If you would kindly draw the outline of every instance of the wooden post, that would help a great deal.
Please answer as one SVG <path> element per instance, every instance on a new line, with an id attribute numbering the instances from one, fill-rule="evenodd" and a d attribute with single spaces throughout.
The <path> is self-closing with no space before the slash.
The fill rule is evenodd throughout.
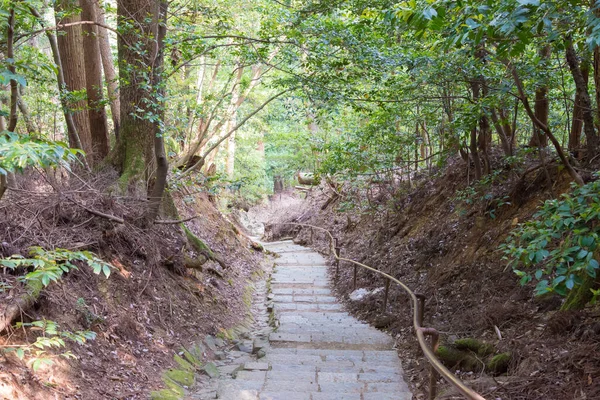
<path id="1" fill-rule="evenodd" d="M 358 267 L 355 263 L 354 265 L 353 280 L 353 285 L 355 291 L 357 287 L 357 271 Z"/>
<path id="2" fill-rule="evenodd" d="M 385 289 L 384 300 L 382 309 L 382 313 L 385 313 L 387 308 L 388 298 L 389 290 L 390 286 L 390 282 L 391 282 L 389 278 L 386 278 L 386 284 Z"/>
<path id="3" fill-rule="evenodd" d="M 429 398 L 431 400 L 435 400 L 437 393 L 437 380 L 439 376 L 437 371 L 432 364 L 430 366 L 430 378 L 429 387 L 430 385 Z M 435 333 L 431 334 L 431 341 L 432 349 L 435 353 L 437 351 L 439 344 L 439 335 L 436 331 Z"/>
<path id="4" fill-rule="evenodd" d="M 418 299 L 418 320 L 419 326 L 422 326 L 424 317 L 425 300 L 425 296 L 422 294 L 415 294 Z"/>

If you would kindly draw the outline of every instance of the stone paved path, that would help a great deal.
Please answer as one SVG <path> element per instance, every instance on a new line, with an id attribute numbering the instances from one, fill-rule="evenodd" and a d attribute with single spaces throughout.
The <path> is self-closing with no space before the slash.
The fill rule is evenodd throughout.
<path id="1" fill-rule="evenodd" d="M 403 379 L 401 365 L 396 351 L 392 349 L 394 342 L 389 336 L 350 316 L 336 300 L 330 290 L 325 262 L 321 255 L 290 241 L 264 243 L 265 248 L 281 256 L 277 259 L 271 283 L 271 294 L 277 327 L 269 336 L 269 347 L 264 357 L 247 363 L 234 374 L 235 378 L 220 379 L 216 398 L 232 400 L 407 400 L 413 397 Z"/>

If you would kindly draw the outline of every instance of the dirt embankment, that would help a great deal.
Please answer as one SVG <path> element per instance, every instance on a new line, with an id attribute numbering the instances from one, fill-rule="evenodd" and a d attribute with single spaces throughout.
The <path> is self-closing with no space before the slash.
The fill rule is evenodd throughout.
<path id="1" fill-rule="evenodd" d="M 0 399 L 147 399 L 150 392 L 162 387 L 161 372 L 173 365 L 173 354 L 182 347 L 237 324 L 247 310 L 242 300 L 247 281 L 259 264 L 262 254 L 254 249 L 244 235 L 219 212 L 206 194 L 173 194 L 181 218 L 199 216 L 185 224 L 210 250 L 195 248 L 178 224 L 159 224 L 143 229 L 135 226 L 144 204 L 143 200 L 109 195 L 113 176 L 100 176 L 84 183 L 77 181 L 60 183 L 60 191 L 32 178 L 3 198 L 0 209 L 4 217 L 0 224 L 2 242 L 1 255 L 26 254 L 31 245 L 93 251 L 116 267 L 109 278 L 96 275 L 86 265 L 78 264 L 79 270 L 70 272 L 44 290 L 33 308 L 23 311 L 22 316 L 24 322 L 46 319 L 56 321 L 62 329 L 72 331 L 89 329 L 97 334 L 97 338 L 80 346 L 67 343 L 67 349 L 75 353 L 76 359 L 54 358 L 54 365 L 32 373 L 28 356 L 22 362 L 12 353 L 6 355 L 0 364 Z M 0 301 L 6 305 L 20 295 L 20 287 L 15 278 L 24 272 L 5 270 L 0 275 L 3 288 L 0 292 Z M 32 343 L 38 335 L 39 331 L 18 329 L 5 333 L 0 339 L 2 347 Z M 86 208 L 126 219 L 124 225 L 90 213 Z M 211 253 L 213 260 L 207 260 L 206 253 Z"/>
<path id="2" fill-rule="evenodd" d="M 561 400 L 600 398 L 600 329 L 598 309 L 591 307 L 575 312 L 559 311 L 562 299 L 557 297 L 535 298 L 530 287 L 521 287 L 498 248 L 516 224 L 531 218 L 541 201 L 569 189 L 568 181 L 557 167 L 550 168 L 553 185 L 549 186 L 542 168 L 524 174 L 530 164 L 518 170 L 507 167 L 495 174 L 488 184 L 479 186 L 473 193 L 469 190 L 463 161 L 454 160 L 443 170 L 417 179 L 410 188 L 405 181 L 391 190 L 373 182 L 364 190 L 355 190 L 347 183 L 334 189 L 325 183 L 310 192 L 303 204 L 274 215 L 270 222 L 300 222 L 327 228 L 339 239 L 343 255 L 390 273 L 426 298 L 425 325 L 441 331 L 443 344 L 453 343 L 458 339 L 471 338 L 492 346 L 493 352 L 485 357 L 510 353 L 510 362 L 494 373 L 481 355 L 471 351 L 468 364 L 461 355 L 450 367 L 488 398 Z M 359 301 L 348 301 L 348 294 L 353 291 L 353 267 L 343 267 L 336 285 L 338 294 L 356 315 L 378 327 L 396 335 L 406 374 L 419 398 L 424 398 L 427 389 L 428 367 L 413 335 L 408 298 L 399 287 L 390 289 L 390 306 L 382 313 L 383 291 Z M 291 226 L 271 225 L 266 234 L 271 237 L 293 235 L 297 241 L 326 251 L 328 244 L 323 235 L 316 234 L 311 237 L 310 230 Z M 357 287 L 369 289 L 382 287 L 386 284 L 379 276 L 359 269 Z M 452 390 L 446 392 L 446 398 L 452 398 Z"/>

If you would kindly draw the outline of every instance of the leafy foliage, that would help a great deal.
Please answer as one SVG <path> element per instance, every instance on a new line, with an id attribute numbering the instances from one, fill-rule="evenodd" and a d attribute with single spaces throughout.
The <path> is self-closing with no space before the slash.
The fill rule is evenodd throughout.
<path id="1" fill-rule="evenodd" d="M 12 353 L 22 360 L 30 356 L 31 367 L 36 372 L 42 365 L 53 365 L 53 359 L 57 356 L 47 352 L 52 349 L 66 348 L 66 339 L 77 344 L 83 344 L 89 340 L 94 340 L 96 337 L 96 333 L 91 331 L 77 331 L 73 332 L 65 330 L 61 330 L 59 326 L 56 322 L 48 320 L 40 320 L 28 323 L 18 322 L 15 327 L 16 329 L 25 328 L 29 328 L 34 331 L 38 331 L 41 333 L 33 343 L 21 346 L 4 347 L 3 353 Z M 75 358 L 74 354 L 68 351 L 59 354 L 60 357 L 69 358 Z"/>
<path id="2" fill-rule="evenodd" d="M 574 186 L 572 192 L 563 195 L 561 199 L 548 200 L 535 215 L 533 219 L 519 226 L 501 247 L 523 285 L 536 280 L 536 294 L 540 295 L 545 293 L 554 292 L 563 296 L 582 285 L 586 275 L 595 280 L 600 267 L 597 254 L 599 242 L 600 227 L 597 223 L 600 219 L 600 181 L 595 181 L 580 187 Z"/>
<path id="3" fill-rule="evenodd" d="M 6 268 L 12 269 L 33 267 L 33 271 L 26 274 L 21 279 L 27 281 L 36 280 L 41 282 L 45 286 L 60 279 L 64 273 L 79 268 L 72 262 L 77 261 L 85 262 L 92 269 L 95 274 L 104 274 L 107 278 L 111 272 L 111 265 L 103 261 L 90 252 L 86 251 L 71 251 L 63 249 L 49 250 L 45 250 L 40 247 L 31 247 L 30 252 L 31 258 L 26 258 L 19 255 L 14 255 L 8 258 L 0 259 L 0 265 Z"/>
<path id="4" fill-rule="evenodd" d="M 19 135 L 9 132 L 4 132 L 0 137 L 0 174 L 6 175 L 7 171 L 22 171 L 28 167 L 37 167 L 41 168 L 59 166 L 63 167 L 69 170 L 69 163 L 77 160 L 77 155 L 84 153 L 78 149 L 70 149 L 67 143 L 36 138 L 26 135 Z"/>

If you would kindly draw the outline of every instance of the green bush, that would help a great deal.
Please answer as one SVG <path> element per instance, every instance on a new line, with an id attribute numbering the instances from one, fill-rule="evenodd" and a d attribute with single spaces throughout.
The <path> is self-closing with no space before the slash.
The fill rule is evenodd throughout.
<path id="1" fill-rule="evenodd" d="M 533 280 L 537 281 L 535 292 L 538 296 L 550 292 L 565 296 L 581 288 L 596 280 L 599 265 L 597 251 L 599 240 L 600 224 L 600 181 L 595 181 L 580 187 L 574 184 L 570 193 L 563 194 L 560 199 L 547 200 L 531 220 L 518 226 L 501 247 L 514 271 L 520 278 L 521 284 L 525 285 Z M 591 293 L 586 289 L 586 297 L 590 297 L 597 292 L 590 288 Z"/>

